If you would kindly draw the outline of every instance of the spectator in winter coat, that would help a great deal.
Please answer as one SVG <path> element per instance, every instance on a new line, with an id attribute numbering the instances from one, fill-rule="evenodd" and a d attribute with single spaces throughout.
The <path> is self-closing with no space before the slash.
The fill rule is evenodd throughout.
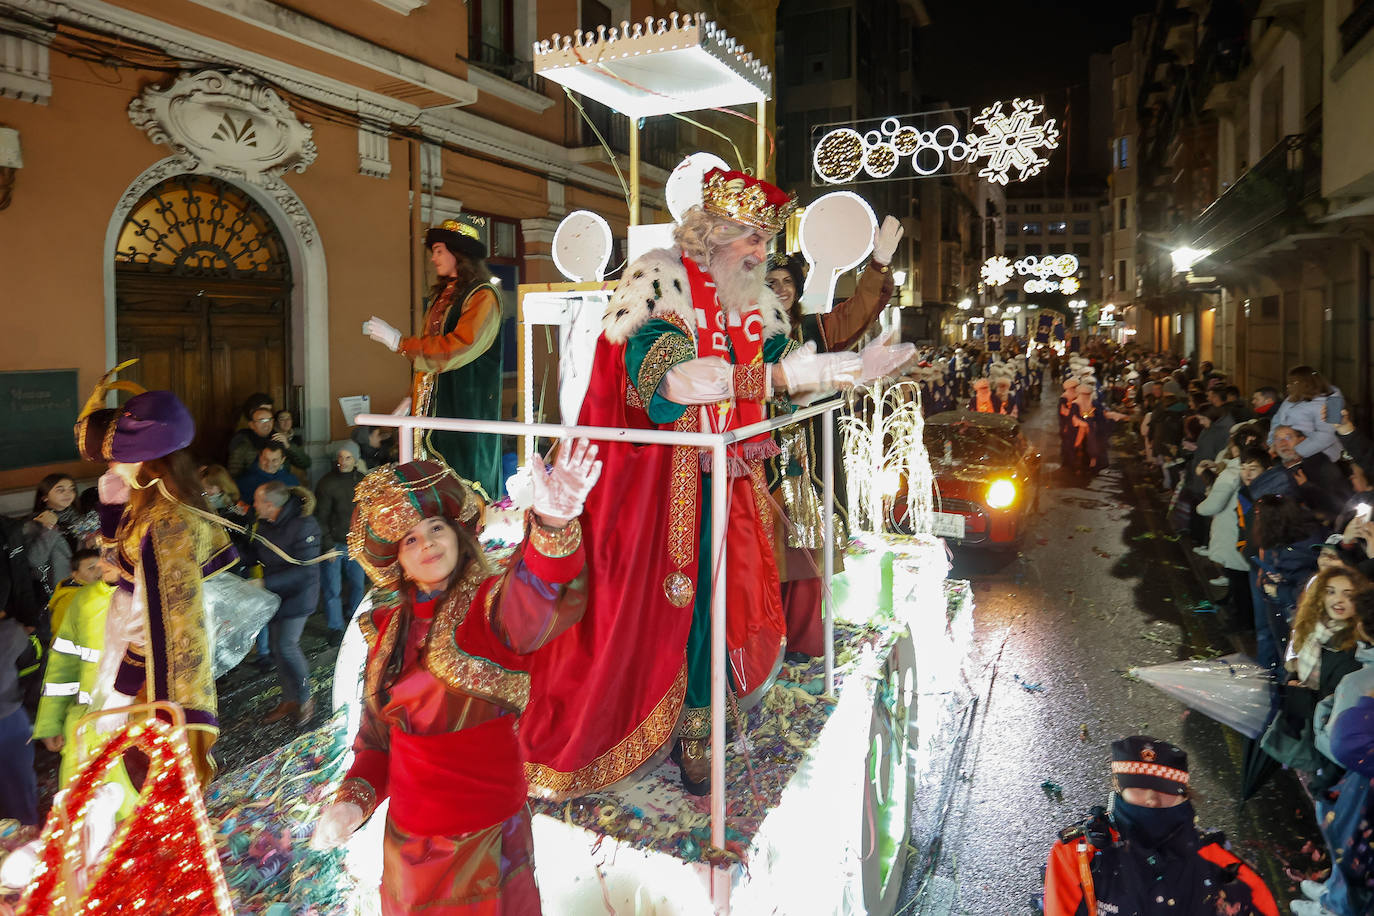
<path id="1" fill-rule="evenodd" d="M 349 436 L 359 446 L 361 465 L 359 469 L 365 471 L 374 469 L 390 462 L 396 441 L 390 435 L 387 430 L 377 427 L 355 426 Z"/>
<path id="2" fill-rule="evenodd" d="M 1329 532 L 1291 495 L 1272 494 L 1258 498 L 1252 508 L 1250 560 L 1255 566 L 1257 612 L 1262 606 L 1276 649 L 1287 645 L 1290 634 L 1290 626 L 1302 588 L 1316 570 L 1316 548 L 1324 542 Z M 1281 660 L 1275 657 L 1273 667 Z"/>
<path id="3" fill-rule="evenodd" d="M 1241 485 L 1237 492 L 1237 504 L 1236 515 L 1239 532 L 1237 547 L 1249 563 L 1257 549 L 1254 541 L 1255 515 L 1255 502 L 1266 495 L 1294 493 L 1291 478 L 1283 469 L 1275 464 L 1271 455 L 1264 448 L 1252 447 L 1241 450 L 1239 457 Z M 1248 575 L 1257 641 L 1257 659 L 1263 665 L 1277 669 L 1281 646 L 1274 639 L 1268 618 L 1268 608 L 1253 565 Z"/>
<path id="4" fill-rule="evenodd" d="M 1255 418 L 1267 423 L 1272 421 L 1274 413 L 1278 406 L 1280 394 L 1276 388 L 1264 386 L 1252 393 L 1250 401 Z"/>
<path id="5" fill-rule="evenodd" d="M 18 621 L 0 612 L 0 818 L 14 818 L 24 825 L 38 825 L 38 795 L 29 715 L 24 707 L 20 679 L 21 670 L 37 664 L 29 633 Z"/>
<path id="6" fill-rule="evenodd" d="M 348 555 L 346 540 L 355 504 L 355 488 L 365 475 L 357 466 L 360 452 L 358 445 L 351 440 L 340 440 L 329 445 L 329 454 L 334 458 L 335 466 L 320 479 L 315 489 L 316 513 L 324 538 L 324 551 L 337 550 L 340 556 L 321 563 L 321 581 L 328 628 L 335 643 L 339 642 L 361 599 L 365 588 L 364 570 Z M 344 584 L 348 593 L 344 599 Z"/>
<path id="7" fill-rule="evenodd" d="M 313 516 L 315 498 L 308 490 L 298 487 L 289 488 L 279 481 L 270 481 L 259 486 L 254 493 L 254 505 L 258 518 L 253 529 L 251 560 L 261 567 L 263 577 L 249 580 L 278 595 L 282 603 L 269 625 L 271 654 L 282 683 L 282 701 L 261 720 L 266 725 L 290 717 L 298 724 L 306 723 L 314 713 L 314 702 L 310 695 L 308 663 L 300 647 L 300 638 L 308 616 L 315 611 L 319 601 L 320 574 L 318 565 L 311 562 L 320 556 L 322 538 L 319 524 Z M 277 550 L 267 547 L 262 541 L 270 542 Z"/>
<path id="8" fill-rule="evenodd" d="M 296 429 L 294 414 L 289 408 L 275 411 L 272 439 L 281 443 L 286 452 L 287 463 L 294 475 L 303 480 L 309 479 L 308 469 L 311 465 L 311 459 L 305 449 L 303 438 Z"/>
<path id="9" fill-rule="evenodd" d="M 1316 514 L 1329 522 L 1335 521 L 1352 492 L 1350 482 L 1337 465 L 1320 452 L 1304 456 L 1298 451 L 1305 438 L 1301 432 L 1285 425 L 1271 428 L 1270 435 L 1273 452 L 1293 479 L 1301 501 Z"/>
<path id="10" fill-rule="evenodd" d="M 1224 835 L 1201 832 L 1194 824 L 1195 813 L 1189 797 L 1187 755 L 1180 748 L 1147 736 L 1135 736 L 1112 742 L 1113 793 L 1109 809 L 1095 806 L 1086 821 L 1062 831 L 1051 851 L 1045 874 L 1044 916 L 1076 916 L 1083 913 L 1148 915 L 1166 912 L 1187 916 L 1278 916 L 1277 906 L 1260 876 L 1226 848 Z"/>
<path id="11" fill-rule="evenodd" d="M 256 464 L 237 478 L 236 484 L 243 499 L 251 498 L 262 484 L 273 481 L 280 482 L 289 487 L 299 486 L 299 479 L 285 467 L 286 449 L 278 442 L 269 442 L 260 452 Z"/>
<path id="12" fill-rule="evenodd" d="M 1233 449 L 1232 454 L 1221 463 L 1217 475 L 1205 497 L 1195 508 L 1197 515 L 1211 519 L 1207 557 L 1222 568 L 1225 577 L 1221 581 L 1213 580 L 1210 585 L 1227 585 L 1231 605 L 1236 618 L 1246 629 L 1252 625 L 1253 613 L 1249 583 L 1249 563 L 1237 547 L 1240 531 L 1237 508 L 1241 481 L 1240 462 L 1237 449 Z"/>
<path id="13" fill-rule="evenodd" d="M 1369 862 L 1366 858 L 1362 869 L 1354 856 L 1363 834 L 1370 826 L 1374 766 L 1370 766 L 1368 749 L 1357 746 L 1361 716 L 1368 714 L 1370 694 L 1374 694 L 1374 596 L 1364 595 L 1356 603 L 1360 641 L 1355 654 L 1362 667 L 1343 678 L 1333 693 L 1319 704 L 1313 718 L 1314 742 L 1318 751 L 1348 770 L 1331 792 L 1316 795 L 1317 822 L 1331 852 L 1332 868 L 1327 882 L 1302 881 L 1301 892 L 1306 899 L 1292 902 L 1292 912 L 1298 916 L 1364 916 L 1374 909 L 1374 889 L 1367 883 Z"/>
<path id="14" fill-rule="evenodd" d="M 73 574 L 59 583 L 48 603 L 49 623 L 54 634 L 60 630 L 67 609 L 75 594 L 86 586 L 100 580 L 102 567 L 99 551 L 91 548 L 83 548 L 75 553 L 72 560 Z"/>
<path id="15" fill-rule="evenodd" d="M 1316 370 L 1306 366 L 1298 366 L 1291 369 L 1288 376 L 1287 397 L 1275 410 L 1271 425 L 1269 444 L 1273 448 L 1275 431 L 1282 426 L 1292 427 L 1305 437 L 1295 448 L 1302 458 L 1321 452 L 1333 462 L 1340 458 L 1341 447 L 1335 433 L 1335 426 L 1340 420 L 1340 412 L 1344 405 L 1344 399 L 1339 389 L 1329 385 Z M 1328 417 L 1328 402 L 1335 413 Z"/>

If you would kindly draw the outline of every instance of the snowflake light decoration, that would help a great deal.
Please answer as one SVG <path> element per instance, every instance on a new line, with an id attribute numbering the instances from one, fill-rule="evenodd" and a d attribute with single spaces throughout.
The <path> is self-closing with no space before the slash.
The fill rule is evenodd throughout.
<path id="1" fill-rule="evenodd" d="M 1004 256 L 994 256 L 987 259 L 981 269 L 981 275 L 985 284 L 995 287 L 999 287 L 1009 282 L 1015 274 L 1010 259 Z"/>
<path id="2" fill-rule="evenodd" d="M 1039 154 L 1036 150 L 1057 148 L 1060 137 L 1053 118 L 1039 124 L 1033 123 L 1045 108 L 1029 99 L 1014 99 L 1010 114 L 1003 113 L 1003 103 L 999 102 L 987 107 L 974 120 L 974 124 L 985 129 L 985 134 L 967 134 L 966 141 L 972 149 L 968 161 L 988 160 L 978 174 L 992 182 L 1007 185 L 1011 168 L 1019 169 L 1018 180 L 1023 181 L 1038 174 L 1048 163 L 1048 158 Z"/>

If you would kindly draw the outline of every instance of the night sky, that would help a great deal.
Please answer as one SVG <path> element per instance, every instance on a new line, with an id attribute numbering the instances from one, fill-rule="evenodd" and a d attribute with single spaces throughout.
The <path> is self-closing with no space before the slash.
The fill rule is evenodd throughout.
<path id="1" fill-rule="evenodd" d="M 989 102 L 1020 96 L 1045 94 L 1048 102 L 1068 87 L 1087 84 L 1089 55 L 1106 51 L 1129 38 L 1132 16 L 1154 9 L 1155 0 L 1060 0 L 1052 4 L 998 0 L 925 0 L 932 24 L 922 31 L 922 88 L 925 95 L 944 98 L 956 106 L 968 105 L 976 110 Z"/>

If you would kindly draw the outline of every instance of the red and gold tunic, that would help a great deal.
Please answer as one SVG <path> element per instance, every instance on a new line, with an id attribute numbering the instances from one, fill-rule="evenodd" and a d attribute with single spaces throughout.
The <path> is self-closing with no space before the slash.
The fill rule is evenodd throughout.
<path id="1" fill-rule="evenodd" d="M 576 523 L 557 533 L 536 526 L 505 572 L 494 576 L 473 562 L 442 599 L 415 595 L 408 585 L 387 604 L 359 617 L 370 647 L 365 674 L 365 704 L 354 748 L 355 758 L 337 798 L 357 803 L 369 814 L 382 799 L 390 798 L 383 848 L 382 912 L 388 916 L 417 913 L 433 916 L 535 914 L 541 910 L 534 878 L 527 788 L 515 729 L 529 696 L 528 656 L 580 619 L 586 606 L 580 530 Z M 393 678 L 386 671 L 394 650 L 403 653 L 400 673 Z"/>

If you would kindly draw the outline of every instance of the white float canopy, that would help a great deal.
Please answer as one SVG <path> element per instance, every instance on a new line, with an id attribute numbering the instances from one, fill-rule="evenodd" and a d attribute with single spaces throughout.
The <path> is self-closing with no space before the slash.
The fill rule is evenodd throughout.
<path id="1" fill-rule="evenodd" d="M 555 33 L 550 40 L 537 42 L 533 46 L 534 72 L 631 117 L 637 118 L 766 101 L 770 96 L 771 72 L 703 13 L 673 14 L 667 19 L 650 17 L 640 23 L 622 22 L 618 28 L 599 27 L 596 33 L 579 31 L 567 36 Z"/>

